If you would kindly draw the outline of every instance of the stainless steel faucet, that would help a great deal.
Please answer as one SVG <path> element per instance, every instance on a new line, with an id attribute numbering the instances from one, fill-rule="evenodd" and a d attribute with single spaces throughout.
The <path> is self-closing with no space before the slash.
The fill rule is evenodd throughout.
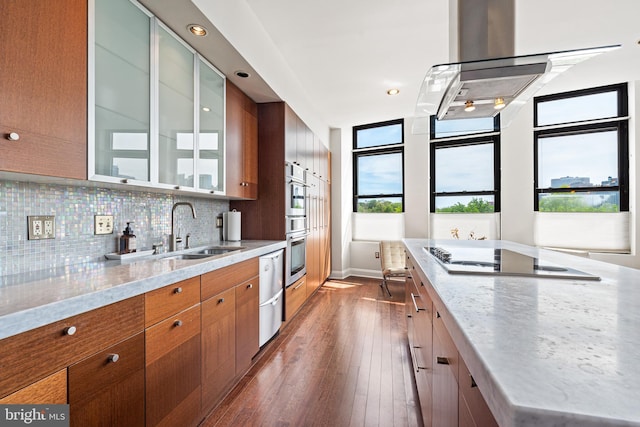
<path id="1" fill-rule="evenodd" d="M 175 225 L 174 221 L 174 217 L 175 211 L 177 207 L 182 205 L 189 206 L 191 210 L 194 219 L 196 219 L 196 213 L 193 205 L 189 202 L 176 202 L 173 206 L 172 210 L 171 219 L 171 225 L 170 246 L 169 251 L 173 251 L 177 250 L 177 244 L 182 242 L 182 238 L 176 235 L 174 227 Z M 188 250 L 188 244 L 186 248 Z"/>

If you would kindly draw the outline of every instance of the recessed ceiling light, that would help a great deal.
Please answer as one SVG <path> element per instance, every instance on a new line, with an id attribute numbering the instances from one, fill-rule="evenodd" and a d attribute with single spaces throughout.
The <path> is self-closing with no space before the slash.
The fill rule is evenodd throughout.
<path id="1" fill-rule="evenodd" d="M 466 112 L 470 112 L 474 111 L 476 107 L 475 106 L 473 101 L 472 100 L 468 100 L 465 102 L 465 106 L 464 111 Z"/>
<path id="2" fill-rule="evenodd" d="M 396 88 L 392 88 L 392 89 L 387 90 L 387 94 L 392 96 L 395 95 L 399 94 L 400 90 Z"/>
<path id="3" fill-rule="evenodd" d="M 241 78 L 247 78 L 251 75 L 245 71 L 239 70 L 234 72 L 235 75 Z"/>
<path id="4" fill-rule="evenodd" d="M 191 24 L 187 26 L 188 30 L 194 35 L 203 37 L 207 35 L 208 32 L 206 28 L 198 24 Z"/>
<path id="5" fill-rule="evenodd" d="M 209 112 L 211 111 L 209 107 L 202 107 L 202 110 L 205 112 Z"/>
<path id="6" fill-rule="evenodd" d="M 503 109 L 506 105 L 504 99 L 505 98 L 499 97 L 494 100 L 494 109 L 498 110 Z"/>

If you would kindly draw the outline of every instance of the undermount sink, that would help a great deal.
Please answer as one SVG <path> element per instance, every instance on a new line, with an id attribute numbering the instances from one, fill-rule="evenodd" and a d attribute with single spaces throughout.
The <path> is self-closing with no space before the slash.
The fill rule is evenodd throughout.
<path id="1" fill-rule="evenodd" d="M 195 253 L 188 253 L 184 254 L 181 254 L 173 255 L 162 257 L 162 259 L 168 259 L 187 260 L 191 260 L 207 258 L 213 256 L 213 254 Z"/>
<path id="2" fill-rule="evenodd" d="M 228 246 L 213 246 L 193 252 L 177 254 L 173 255 L 163 256 L 162 259 L 187 260 L 192 260 L 203 259 L 236 251 L 246 248 L 241 246 L 232 247 Z"/>
<path id="3" fill-rule="evenodd" d="M 207 255 L 209 256 L 223 254 L 244 249 L 244 247 L 240 246 L 236 246 L 238 247 L 212 247 L 206 248 L 195 253 L 198 255 Z"/>

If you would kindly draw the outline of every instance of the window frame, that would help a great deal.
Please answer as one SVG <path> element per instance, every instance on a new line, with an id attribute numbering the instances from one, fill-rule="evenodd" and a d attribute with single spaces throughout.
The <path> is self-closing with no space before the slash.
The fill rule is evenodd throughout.
<path id="1" fill-rule="evenodd" d="M 397 198 L 401 199 L 401 213 L 405 213 L 405 176 L 404 171 L 405 167 L 404 160 L 404 142 L 405 138 L 404 133 L 405 128 L 404 123 L 404 118 L 355 126 L 352 129 L 352 134 L 353 148 L 352 152 L 353 170 L 353 193 L 352 208 L 354 213 L 358 213 L 358 204 L 361 199 L 383 199 Z M 402 168 L 401 172 L 402 180 L 402 193 L 384 194 L 359 194 L 358 169 L 358 159 L 364 157 L 391 154 L 399 154 L 401 155 L 401 160 Z M 357 141 L 357 137 L 358 131 L 375 128 L 389 126 L 398 124 L 401 126 L 401 142 L 362 148 L 358 148 Z M 383 212 L 373 212 L 377 214 Z"/>
<path id="2" fill-rule="evenodd" d="M 489 132 L 481 133 L 475 133 L 445 137 L 436 138 L 436 115 L 431 116 L 430 123 L 430 139 L 429 143 L 430 157 L 430 204 L 429 211 L 436 214 L 436 198 L 441 197 L 470 196 L 481 196 L 492 195 L 494 198 L 494 211 L 491 213 L 499 213 L 501 210 L 501 184 L 500 143 L 501 139 L 500 130 L 500 116 L 499 114 L 494 117 L 494 130 Z M 436 192 L 436 150 L 441 149 L 477 145 L 481 144 L 493 144 L 493 159 L 494 163 L 493 168 L 494 190 L 472 191 Z"/>
<path id="3" fill-rule="evenodd" d="M 619 212 L 629 212 L 629 144 L 628 121 L 628 86 L 626 82 L 621 84 L 611 85 L 553 94 L 534 98 L 534 142 L 533 147 L 534 153 L 534 211 L 539 212 L 540 194 L 563 193 L 619 192 Z M 539 187 L 539 171 L 540 161 L 538 157 L 539 139 L 547 137 L 591 134 L 612 130 L 617 131 L 618 139 L 617 143 L 618 155 L 618 186 L 612 186 L 595 185 L 588 187 L 573 187 L 567 188 Z M 538 103 L 564 99 L 575 98 L 602 93 L 616 91 L 618 95 L 617 106 L 618 112 L 617 116 L 611 117 L 561 123 L 550 125 L 538 126 Z"/>

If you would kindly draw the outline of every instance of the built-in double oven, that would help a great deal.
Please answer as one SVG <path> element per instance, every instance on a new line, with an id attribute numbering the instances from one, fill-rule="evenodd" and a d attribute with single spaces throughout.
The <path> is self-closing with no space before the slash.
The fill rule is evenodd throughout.
<path id="1" fill-rule="evenodd" d="M 308 235 L 306 209 L 306 196 L 305 171 L 299 166 L 286 162 L 285 185 L 285 196 L 286 200 L 285 204 L 286 238 L 287 244 L 286 265 L 286 285 L 287 287 L 306 274 L 306 240 Z"/>

